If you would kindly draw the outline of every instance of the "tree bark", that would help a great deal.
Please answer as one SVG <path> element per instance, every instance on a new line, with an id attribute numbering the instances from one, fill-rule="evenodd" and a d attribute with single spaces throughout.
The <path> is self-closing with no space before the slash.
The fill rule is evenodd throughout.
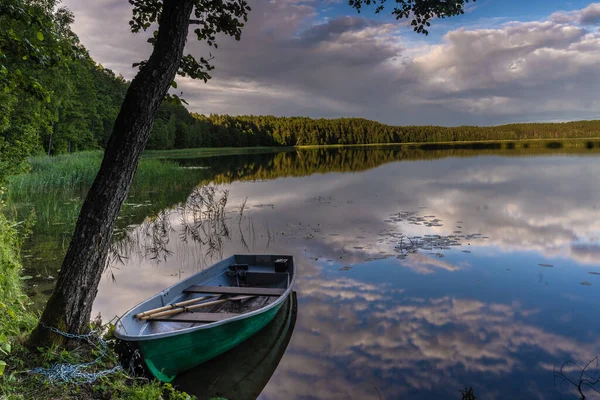
<path id="1" fill-rule="evenodd" d="M 92 307 L 105 266 L 115 222 L 128 193 L 139 161 L 149 136 L 157 111 L 175 76 L 181 61 L 188 32 L 189 21 L 193 7 L 193 0 L 164 0 L 160 20 L 159 31 L 153 52 L 147 63 L 139 72 L 130 85 L 107 145 L 101 167 L 83 204 L 70 245 L 62 265 L 55 288 L 45 308 L 39 324 L 29 340 L 34 346 L 64 343 L 65 338 L 50 332 L 46 327 L 54 327 L 68 333 L 80 333 L 89 329 Z"/>

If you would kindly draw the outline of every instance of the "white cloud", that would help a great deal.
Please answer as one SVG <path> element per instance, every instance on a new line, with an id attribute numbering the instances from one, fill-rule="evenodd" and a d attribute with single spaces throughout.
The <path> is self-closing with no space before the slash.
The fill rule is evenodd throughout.
<path id="1" fill-rule="evenodd" d="M 560 11 L 555 13 L 550 16 L 550 20 L 558 23 L 569 24 L 592 25 L 600 25 L 600 3 L 592 3 L 587 7 L 583 9 L 575 11 L 569 12 Z"/>
<path id="2" fill-rule="evenodd" d="M 216 50 L 190 40 L 188 51 L 199 56 L 213 52 L 216 69 L 210 84 L 186 81 L 180 86 L 193 111 L 204 113 L 307 115 L 315 117 L 358 116 L 395 124 L 491 124 L 511 121 L 558 120 L 598 117 L 600 82 L 600 33 L 591 26 L 600 22 L 600 3 L 594 3 L 579 11 L 554 13 L 546 21 L 523 22 L 513 21 L 492 29 L 476 29 L 462 28 L 448 32 L 439 43 L 422 45 L 423 38 L 403 28 L 403 22 L 384 23 L 355 15 L 348 7 L 349 16 L 325 19 L 319 13 L 318 2 L 279 0 L 251 0 L 252 12 L 240 42 L 222 37 Z M 75 30 L 97 61 L 131 78 L 136 71 L 130 68 L 131 63 L 147 57 L 151 48 L 145 43 L 145 35 L 129 34 L 127 21 L 131 12 L 127 3 L 106 0 L 94 3 L 65 0 L 76 14 Z"/>

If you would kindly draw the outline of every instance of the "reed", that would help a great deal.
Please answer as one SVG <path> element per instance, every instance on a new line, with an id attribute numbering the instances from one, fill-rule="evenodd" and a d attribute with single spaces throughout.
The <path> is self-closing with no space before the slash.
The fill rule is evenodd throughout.
<path id="1" fill-rule="evenodd" d="M 30 158 L 29 162 L 31 166 L 30 172 L 10 177 L 8 187 L 8 195 L 19 198 L 33 195 L 37 195 L 53 189 L 68 188 L 75 188 L 85 185 L 91 184 L 99 168 L 103 153 L 90 151 L 66 155 L 62 155 L 54 157 L 40 156 Z"/>
<path id="2" fill-rule="evenodd" d="M 67 155 L 62 155 L 54 157 L 41 156 L 33 157 L 29 160 L 31 167 L 30 172 L 11 177 L 8 186 L 8 201 L 19 200 L 56 190 L 71 190 L 74 195 L 83 196 L 92 183 L 99 169 L 102 159 L 102 151 L 89 151 Z M 154 188 L 157 182 L 181 182 L 182 178 L 198 176 L 198 171 L 188 170 L 183 169 L 175 162 L 150 158 L 143 158 L 140 163 L 131 190 L 136 191 Z M 184 179 L 187 183 L 190 179 Z"/>

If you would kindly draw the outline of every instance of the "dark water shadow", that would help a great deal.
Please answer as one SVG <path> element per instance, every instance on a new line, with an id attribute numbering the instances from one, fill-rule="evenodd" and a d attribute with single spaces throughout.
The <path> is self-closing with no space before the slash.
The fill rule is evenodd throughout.
<path id="1" fill-rule="evenodd" d="M 282 357 L 286 350 L 294 330 L 297 316 L 297 305 L 296 292 L 292 293 L 273 320 L 262 330 L 239 346 L 220 356 L 184 373 L 177 377 L 173 384 L 177 388 L 195 396 L 200 400 L 218 397 L 234 400 L 256 399 L 260 394 L 274 373 Z"/>
<path id="2" fill-rule="evenodd" d="M 473 150 L 499 150 L 503 148 L 502 143 L 498 142 L 472 142 L 468 143 L 434 143 L 422 144 L 418 146 L 419 149 L 431 151 L 432 150 L 450 150 L 454 149 Z M 514 150 L 514 143 L 512 143 L 512 147 L 509 148 Z"/>

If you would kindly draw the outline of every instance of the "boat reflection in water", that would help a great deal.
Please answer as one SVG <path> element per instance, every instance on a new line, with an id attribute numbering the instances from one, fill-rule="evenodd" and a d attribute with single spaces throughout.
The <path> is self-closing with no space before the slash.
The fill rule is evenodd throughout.
<path id="1" fill-rule="evenodd" d="M 260 394 L 274 373 L 287 347 L 293 332 L 297 315 L 297 304 L 296 293 L 292 292 L 278 313 L 270 323 L 255 335 L 240 345 L 216 358 L 179 375 L 173 383 L 175 387 L 197 397 L 199 400 L 220 397 L 232 400 L 256 399 Z"/>

